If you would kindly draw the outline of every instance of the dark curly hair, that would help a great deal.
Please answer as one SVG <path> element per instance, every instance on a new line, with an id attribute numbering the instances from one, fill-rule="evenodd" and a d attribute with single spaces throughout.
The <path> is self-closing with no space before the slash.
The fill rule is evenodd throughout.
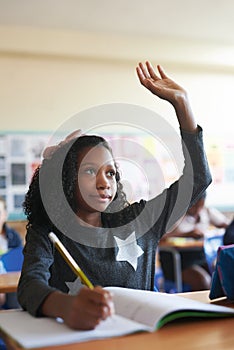
<path id="1" fill-rule="evenodd" d="M 84 148 L 100 146 L 105 147 L 111 154 L 114 159 L 112 150 L 108 142 L 102 137 L 94 135 L 83 135 L 69 142 L 62 146 L 58 146 L 55 151 L 49 159 L 44 159 L 41 165 L 37 167 L 32 178 L 30 185 L 23 204 L 23 208 L 28 220 L 28 227 L 34 224 L 52 227 L 57 219 L 61 221 L 64 215 L 64 206 L 68 205 L 76 214 L 77 210 L 77 201 L 76 197 L 77 189 L 78 167 L 78 155 Z M 108 207 L 106 212 L 112 213 L 120 210 L 129 205 L 120 180 L 120 176 L 117 163 L 114 161 L 116 172 L 117 192 L 113 201 Z"/>

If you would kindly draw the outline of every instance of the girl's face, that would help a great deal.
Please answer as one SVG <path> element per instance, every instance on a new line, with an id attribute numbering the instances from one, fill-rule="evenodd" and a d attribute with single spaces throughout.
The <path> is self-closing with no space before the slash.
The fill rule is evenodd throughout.
<path id="1" fill-rule="evenodd" d="M 78 154 L 78 183 L 77 200 L 79 216 L 85 215 L 96 212 L 103 212 L 113 200 L 116 194 L 117 189 L 116 174 L 116 168 L 111 153 L 103 146 L 98 146 L 94 147 L 88 147 Z"/>

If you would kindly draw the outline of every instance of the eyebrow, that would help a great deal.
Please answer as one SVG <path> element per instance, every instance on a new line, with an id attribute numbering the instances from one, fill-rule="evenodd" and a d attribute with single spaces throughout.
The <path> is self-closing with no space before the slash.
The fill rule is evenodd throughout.
<path id="1" fill-rule="evenodd" d="M 100 165 L 94 162 L 90 162 L 82 163 L 81 161 L 80 167 L 91 166 L 97 166 L 99 167 Z M 104 163 L 104 165 L 108 166 L 115 167 L 114 162 L 113 160 L 113 163 L 107 162 L 109 163 Z"/>
<path id="2" fill-rule="evenodd" d="M 96 165 L 96 163 L 91 162 L 87 162 L 85 163 L 81 162 L 80 166 L 94 165 Z"/>

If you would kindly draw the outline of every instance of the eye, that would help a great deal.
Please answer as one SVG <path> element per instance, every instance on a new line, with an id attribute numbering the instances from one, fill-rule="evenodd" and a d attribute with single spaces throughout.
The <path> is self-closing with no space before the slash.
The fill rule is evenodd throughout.
<path id="1" fill-rule="evenodd" d="M 96 172 L 94 168 L 90 167 L 85 169 L 84 168 L 84 173 L 91 175 L 96 175 Z"/>
<path id="2" fill-rule="evenodd" d="M 108 171 L 107 174 L 107 175 L 111 177 L 115 177 L 116 173 L 114 169 L 112 169 Z"/>

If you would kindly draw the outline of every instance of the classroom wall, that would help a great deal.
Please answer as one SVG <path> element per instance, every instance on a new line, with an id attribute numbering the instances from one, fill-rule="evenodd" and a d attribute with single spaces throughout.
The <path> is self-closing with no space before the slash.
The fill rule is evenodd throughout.
<path id="1" fill-rule="evenodd" d="M 0 91 L 1 103 L 0 107 L 1 121 L 0 129 L 31 130 L 54 130 L 68 118 L 81 110 L 98 104 L 116 102 L 123 102 L 137 104 L 152 108 L 170 118 L 171 110 L 166 103 L 160 102 L 140 87 L 135 74 L 135 67 L 139 60 L 151 59 L 154 64 L 161 63 L 169 73 L 189 90 L 196 115 L 206 129 L 217 130 L 216 124 L 225 132 L 229 131 L 230 116 L 233 112 L 232 99 L 232 89 L 234 78 L 234 65 L 231 61 L 232 48 L 216 46 L 212 44 L 181 41 L 159 38 L 127 37 L 89 33 L 65 32 L 61 31 L 26 28 L 16 28 L 0 27 Z M 219 122 L 222 114 L 222 123 Z"/>
<path id="2" fill-rule="evenodd" d="M 219 152 L 226 152 L 229 158 L 234 149 L 232 124 L 234 109 L 232 101 L 233 97 L 234 69 L 233 48 L 209 43 L 189 42 L 164 38 L 125 37 L 92 33 L 84 33 L 26 28 L 0 27 L 0 112 L 1 118 L 0 131 L 54 131 L 70 117 L 87 108 L 104 103 L 121 102 L 140 105 L 154 110 L 165 117 L 173 126 L 178 127 L 173 110 L 165 101 L 160 101 L 142 87 L 136 78 L 135 67 L 140 60 L 150 59 L 154 64 L 161 63 L 170 75 L 188 89 L 197 119 L 204 129 L 206 145 L 210 158 L 214 159 Z M 223 197 L 230 192 L 231 180 L 229 186 L 223 193 Z M 215 144 L 217 154 L 212 154 Z M 216 198 L 211 193 L 211 198 L 214 203 Z M 81 119 L 78 127 L 82 127 Z"/>

